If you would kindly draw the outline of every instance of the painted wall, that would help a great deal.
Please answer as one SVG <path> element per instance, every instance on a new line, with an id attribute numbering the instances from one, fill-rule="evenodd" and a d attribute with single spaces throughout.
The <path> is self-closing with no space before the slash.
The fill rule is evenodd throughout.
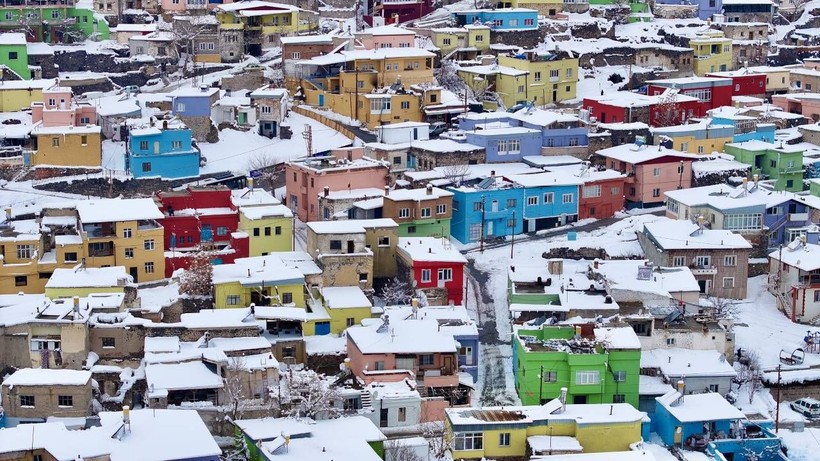
<path id="1" fill-rule="evenodd" d="M 523 156 L 535 156 L 540 155 L 542 142 L 541 132 L 510 133 L 512 134 L 497 134 L 493 132 L 498 130 L 476 131 L 474 132 L 466 132 L 466 143 L 480 146 L 485 148 L 487 163 L 508 162 L 520 161 Z M 512 141 L 517 141 L 519 146 L 519 150 L 510 150 L 506 148 L 500 151 L 499 144 L 502 143 L 506 144 Z"/>
<path id="2" fill-rule="evenodd" d="M 64 130 L 59 133 L 50 134 L 47 129 L 33 132 L 31 136 L 37 136 L 37 151 L 31 158 L 32 165 L 51 165 L 75 167 L 101 167 L 101 139 L 100 128 L 98 127 L 94 130 L 88 130 L 84 129 L 76 133 L 69 133 Z"/>
<path id="3" fill-rule="evenodd" d="M 4 65 L 13 71 L 24 80 L 28 80 L 31 79 L 31 75 L 28 65 L 28 59 L 27 48 L 25 44 L 2 44 L 0 47 L 0 65 Z"/>
<path id="4" fill-rule="evenodd" d="M 259 256 L 275 252 L 288 251 L 293 251 L 293 217 L 268 217 L 251 220 L 244 213 L 240 212 L 239 224 L 237 230 L 245 232 L 250 236 L 250 251 L 249 256 Z"/>
<path id="5" fill-rule="evenodd" d="M 464 188 L 450 189 L 454 193 L 453 202 L 453 215 L 451 223 L 451 235 L 463 243 L 476 242 L 480 240 L 483 220 L 483 236 L 487 238 L 499 235 L 503 236 L 513 233 L 518 234 L 523 233 L 523 216 L 522 211 L 524 200 L 524 188 L 513 188 L 484 190 Z M 512 221 L 513 227 L 508 227 L 508 220 L 512 220 L 514 211 L 517 219 Z M 494 212 L 493 202 L 497 202 L 497 207 Z M 486 207 L 482 213 L 482 206 Z"/>
<path id="6" fill-rule="evenodd" d="M 580 187 L 580 195 L 578 209 L 578 219 L 585 219 L 589 218 L 604 219 L 612 216 L 617 212 L 624 208 L 624 196 L 625 178 L 622 177 L 614 179 L 588 182 Z M 586 189 L 594 186 L 600 186 L 600 196 L 594 196 L 594 189 Z"/>

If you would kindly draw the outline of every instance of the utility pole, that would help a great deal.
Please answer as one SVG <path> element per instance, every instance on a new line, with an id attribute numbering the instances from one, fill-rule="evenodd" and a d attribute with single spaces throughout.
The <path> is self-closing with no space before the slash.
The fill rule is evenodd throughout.
<path id="1" fill-rule="evenodd" d="M 542 393 L 544 379 L 543 375 L 544 371 L 544 367 L 542 364 L 540 367 L 540 372 L 538 376 L 539 380 L 539 401 L 538 405 L 542 405 L 543 402 Z"/>
<path id="2" fill-rule="evenodd" d="M 513 225 L 511 229 L 511 240 L 510 255 L 510 259 L 512 260 L 514 256 L 515 230 L 515 222 L 516 224 L 515 218 L 516 214 L 514 209 L 512 215 L 512 223 Z"/>
<path id="3" fill-rule="evenodd" d="M 309 124 L 305 124 L 305 130 L 302 134 L 303 138 L 305 139 L 307 151 L 307 157 L 311 157 L 313 153 L 312 140 L 312 126 Z"/>
<path id="4" fill-rule="evenodd" d="M 776 404 L 776 408 L 775 429 L 776 434 L 779 430 L 779 418 L 781 398 L 781 365 L 778 365 L 777 370 L 778 375 L 777 376 L 777 381 Z"/>
<path id="5" fill-rule="evenodd" d="M 483 194 L 481 197 L 481 223 L 480 246 L 480 250 L 483 254 L 484 249 L 485 231 L 484 229 L 485 225 L 485 197 Z"/>
<path id="6" fill-rule="evenodd" d="M 355 89 L 354 114 L 354 119 L 358 121 L 358 105 L 359 99 L 358 101 L 359 92 L 358 77 L 359 71 L 354 61 L 355 79 L 354 85 Z"/>

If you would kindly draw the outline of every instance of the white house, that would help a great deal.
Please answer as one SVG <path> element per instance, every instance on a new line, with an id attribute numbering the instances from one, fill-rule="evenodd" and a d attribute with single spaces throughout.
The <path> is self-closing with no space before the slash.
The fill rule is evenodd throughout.
<path id="1" fill-rule="evenodd" d="M 785 310 L 787 315 L 794 321 L 800 321 L 811 324 L 820 317 L 820 245 L 808 243 L 803 239 L 797 239 L 790 244 L 769 254 L 769 274 L 770 280 L 769 291 L 777 297 L 779 307 Z M 797 309 L 792 308 L 797 305 Z"/>

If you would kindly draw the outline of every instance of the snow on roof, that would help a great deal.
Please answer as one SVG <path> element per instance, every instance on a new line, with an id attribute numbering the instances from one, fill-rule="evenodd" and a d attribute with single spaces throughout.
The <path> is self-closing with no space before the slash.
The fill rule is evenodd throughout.
<path id="1" fill-rule="evenodd" d="M 641 396 L 648 395 L 652 395 L 661 396 L 666 394 L 675 390 L 670 384 L 665 383 L 661 377 L 653 376 L 639 375 L 639 393 Z"/>
<path id="2" fill-rule="evenodd" d="M 368 188 L 348 189 L 344 189 L 332 191 L 329 191 L 327 195 L 322 192 L 318 193 L 319 196 L 331 200 L 339 200 L 362 199 L 376 197 L 380 197 L 384 195 L 384 189 L 379 188 L 367 187 Z"/>
<path id="3" fill-rule="evenodd" d="M 97 115 L 104 117 L 119 115 L 126 115 L 141 116 L 141 108 L 136 98 L 119 95 L 109 97 L 105 97 L 96 99 L 91 103 L 96 107 Z M 132 129 L 131 134 L 135 133 Z"/>
<path id="4" fill-rule="evenodd" d="M 626 91 L 618 91 L 600 96 L 596 96 L 588 98 L 602 104 L 617 107 L 627 108 L 634 107 L 647 107 L 661 103 L 666 93 L 659 95 L 647 95 Z M 677 93 L 675 97 L 677 103 L 697 101 L 697 98 L 678 93 L 677 90 L 671 90 Z"/>
<path id="5" fill-rule="evenodd" d="M 157 30 L 157 23 L 137 24 L 124 24 L 122 23 L 111 29 L 112 32 L 152 32 Z"/>
<path id="6" fill-rule="evenodd" d="M 447 239 L 432 237 L 408 237 L 399 239 L 397 250 L 415 262 L 443 262 L 460 263 L 467 264 L 467 259 Z"/>
<path id="7" fill-rule="evenodd" d="M 580 185 L 584 183 L 582 179 L 576 176 L 555 172 L 541 172 L 543 173 L 524 174 L 507 176 L 506 178 L 512 182 L 526 188 L 535 187 L 574 185 Z"/>
<path id="8" fill-rule="evenodd" d="M 425 140 L 414 142 L 412 148 L 438 153 L 446 153 L 469 152 L 484 150 L 483 147 L 466 143 L 461 143 L 447 139 L 438 139 L 434 140 Z"/>
<path id="9" fill-rule="evenodd" d="M 24 368 L 18 370 L 3 381 L 3 386 L 66 386 L 83 386 L 89 383 L 91 379 L 91 372 L 83 370 L 55 369 L 31 368 Z"/>
<path id="10" fill-rule="evenodd" d="M 741 170 L 747 170 L 751 168 L 750 165 L 734 160 L 722 158 L 718 158 L 714 159 L 706 159 L 692 162 L 692 168 L 697 178 L 709 173 Z"/>
<path id="11" fill-rule="evenodd" d="M 524 70 L 520 70 L 512 67 L 492 64 L 494 65 L 467 66 L 458 68 L 458 71 L 487 76 L 490 75 L 497 75 L 499 74 L 513 77 L 518 76 L 526 75 L 530 72 Z"/>
<path id="12" fill-rule="evenodd" d="M 283 45 L 300 44 L 314 44 L 319 43 L 328 44 L 332 43 L 333 37 L 330 35 L 306 35 L 304 36 L 282 37 L 281 36 L 280 40 Z"/>
<path id="13" fill-rule="evenodd" d="M 641 349 L 641 344 L 634 330 L 630 327 L 603 327 L 594 329 L 594 333 L 596 340 L 603 343 L 608 349 Z"/>
<path id="14" fill-rule="evenodd" d="M 502 425 L 529 423 L 537 421 L 572 421 L 582 424 L 607 424 L 623 422 L 643 421 L 644 413 L 639 411 L 629 404 L 624 403 L 616 404 L 567 404 L 564 411 L 560 412 L 562 405 L 558 399 L 554 399 L 542 405 L 521 406 L 487 407 L 470 409 L 452 408 L 445 409 L 446 416 L 451 423 L 458 426 L 469 425 Z M 505 418 L 506 414 L 512 416 Z"/>
<path id="15" fill-rule="evenodd" d="M 344 220 L 342 221 L 317 221 L 307 223 L 307 227 L 316 234 L 361 234 L 365 233 L 365 228 L 356 220 Z"/>
<path id="16" fill-rule="evenodd" d="M 360 34 L 369 34 L 374 36 L 389 35 L 417 35 L 414 31 L 393 25 L 387 25 L 369 28 L 361 31 Z"/>
<path id="17" fill-rule="evenodd" d="M 633 451 L 612 452 L 600 453 L 594 453 L 562 454 L 543 456 L 538 456 L 530 457 L 532 461 L 597 461 L 603 457 L 608 461 L 656 461 L 657 459 L 651 451 L 645 450 L 635 450 Z M 553 438 L 557 439 L 558 435 Z"/>
<path id="18" fill-rule="evenodd" d="M 770 150 L 786 153 L 794 153 L 803 152 L 804 149 L 790 145 L 781 143 L 779 144 L 775 144 L 757 140 L 751 140 L 749 141 L 730 143 L 726 143 L 725 146 L 737 148 L 745 150 L 755 151 Z"/>
<path id="19" fill-rule="evenodd" d="M 809 243 L 805 244 L 801 244 L 799 240 L 796 240 L 784 248 L 781 253 L 780 249 L 769 254 L 769 258 L 780 261 L 789 266 L 796 267 L 803 271 L 812 271 L 820 269 L 820 245 L 813 244 Z"/>
<path id="20" fill-rule="evenodd" d="M 238 207 L 261 205 L 276 205 L 281 204 L 281 201 L 275 198 L 270 192 L 257 188 L 252 189 L 246 188 L 241 189 L 231 190 L 231 200 L 234 205 Z"/>
<path id="21" fill-rule="evenodd" d="M 674 418 L 683 423 L 692 422 L 703 422 L 725 420 L 734 420 L 745 419 L 745 414 L 724 399 L 719 393 L 712 393 L 690 394 L 683 396 L 683 400 L 677 405 L 675 403 L 681 396 L 680 392 L 674 391 L 662 396 L 656 398 L 656 401 L 664 407 Z"/>
<path id="22" fill-rule="evenodd" d="M 534 454 L 550 452 L 554 451 L 567 454 L 575 452 L 579 453 L 584 450 L 580 443 L 575 437 L 565 436 L 545 436 L 527 436 L 527 443 L 531 448 Z"/>
<path id="23" fill-rule="evenodd" d="M 281 205 L 259 206 L 242 207 L 240 211 L 247 219 L 254 220 L 277 217 L 293 218 L 293 213 L 287 206 L 279 204 Z"/>
<path id="24" fill-rule="evenodd" d="M 221 89 L 214 87 L 208 87 L 204 88 L 194 87 L 182 87 L 168 94 L 173 97 L 205 97 L 209 98 L 213 95 L 218 93 Z"/>
<path id="25" fill-rule="evenodd" d="M 739 234 L 734 233 L 728 230 L 700 229 L 698 224 L 683 220 L 660 219 L 654 222 L 644 224 L 644 229 L 661 249 L 665 250 L 700 249 L 752 249 L 751 244 Z"/>
<path id="26" fill-rule="evenodd" d="M 641 267 L 646 267 L 647 260 L 607 260 L 598 262 L 598 269 L 590 265 L 590 270 L 604 276 L 608 290 L 624 290 L 645 293 L 650 293 L 672 298 L 672 293 L 687 292 L 699 292 L 699 286 L 689 267 L 652 268 L 652 277 L 644 280 L 637 277 Z"/>
<path id="27" fill-rule="evenodd" d="M 170 337 L 146 337 L 144 343 L 144 352 L 149 353 L 178 353 L 180 350 L 180 339 L 176 336 L 172 336 Z"/>
<path id="28" fill-rule="evenodd" d="M 443 197 L 451 197 L 455 194 L 451 192 L 437 187 L 431 187 L 433 188 L 401 189 L 391 190 L 385 197 L 386 200 L 399 201 L 411 200 L 415 201 L 432 200 L 436 200 Z"/>
<path id="29" fill-rule="evenodd" d="M 554 167 L 565 166 L 582 165 L 583 161 L 575 157 L 568 155 L 557 155 L 543 156 L 538 155 L 538 156 L 524 156 L 522 160 L 528 164 L 535 165 L 539 167 Z"/>
<path id="30" fill-rule="evenodd" d="M 251 98 L 282 98 L 287 97 L 288 93 L 287 89 L 279 88 L 269 88 L 261 88 L 253 91 L 250 95 Z"/>
<path id="31" fill-rule="evenodd" d="M 205 363 L 199 362 L 186 362 L 175 364 L 149 364 L 145 366 L 146 381 L 150 392 L 195 389 L 215 389 L 224 387 L 222 379 L 218 374 L 207 367 Z"/>
<path id="32" fill-rule="evenodd" d="M 372 303 L 368 299 L 359 287 L 354 286 L 350 287 L 322 287 L 321 294 L 328 308 L 333 309 L 372 307 Z"/>
<path id="33" fill-rule="evenodd" d="M 304 284 L 304 275 L 298 268 L 286 263 L 275 253 L 264 256 L 238 258 L 231 264 L 222 264 L 213 266 L 213 285 L 238 282 L 243 286 L 253 286 L 287 284 Z"/>
<path id="34" fill-rule="evenodd" d="M 635 144 L 623 144 L 614 147 L 598 150 L 596 153 L 601 156 L 621 161 L 632 164 L 638 164 L 658 159 L 667 156 L 673 157 L 677 160 L 684 159 L 695 159 L 700 157 L 693 154 L 688 154 L 661 146 L 639 146 Z"/>
<path id="35" fill-rule="evenodd" d="M 32 127 L 31 135 L 65 135 L 73 133 L 80 134 L 93 134 L 101 132 L 101 127 L 96 125 L 74 126 L 59 126 L 47 127 L 39 123 Z"/>
<path id="36" fill-rule="evenodd" d="M 26 41 L 25 34 L 21 33 L 2 33 L 0 36 L 0 45 L 26 45 Z"/>
<path id="37" fill-rule="evenodd" d="M 728 210 L 740 208 L 759 207 L 769 208 L 789 201 L 794 198 L 794 194 L 787 192 L 780 192 L 774 191 L 747 183 L 746 185 L 732 186 L 722 184 L 698 187 L 682 190 L 673 190 L 665 192 L 666 197 L 690 207 L 706 206 L 718 210 Z M 705 163 L 709 162 L 693 162 L 693 164 Z"/>
<path id="38" fill-rule="evenodd" d="M 307 355 L 339 355 L 346 354 L 346 346 L 347 342 L 346 337 L 341 337 L 333 335 L 320 335 L 318 336 L 306 336 L 303 338 L 305 343 L 305 351 Z"/>
<path id="39" fill-rule="evenodd" d="M 114 266 L 98 268 L 88 267 L 80 269 L 68 269 L 56 268 L 53 272 L 45 286 L 47 288 L 86 288 L 123 286 L 127 283 L 133 283 L 133 279 L 126 271 L 125 266 Z"/>
<path id="40" fill-rule="evenodd" d="M 378 330 L 382 322 L 374 322 L 370 325 L 349 327 L 346 331 L 347 336 L 363 354 L 390 354 L 413 353 L 419 354 L 455 352 L 458 348 L 458 344 L 451 333 L 439 330 L 438 322 L 433 320 L 403 319 L 389 319 L 388 328 L 383 331 Z"/>
<path id="41" fill-rule="evenodd" d="M 699 377 L 733 377 L 737 374 L 731 364 L 727 362 L 722 353 L 714 350 L 693 350 L 678 348 L 670 348 L 668 349 L 655 349 L 642 351 L 641 358 L 641 368 L 658 368 L 664 376 L 669 379 Z"/>
<path id="42" fill-rule="evenodd" d="M 186 328 L 191 329 L 230 328 L 239 328 L 255 326 L 257 322 L 250 315 L 250 309 L 204 309 L 194 313 L 185 313 L 181 314 L 179 323 Z"/>
<path id="43" fill-rule="evenodd" d="M 157 220 L 163 218 L 163 214 L 159 209 L 153 199 L 149 198 L 141 198 L 137 199 L 102 199 L 79 201 L 75 204 L 82 224 L 113 222 L 147 220 Z"/>
<path id="44" fill-rule="evenodd" d="M 379 400 L 402 399 L 411 398 L 419 399 L 421 397 L 415 387 L 415 383 L 411 385 L 409 382 L 409 378 L 398 382 L 381 382 L 377 381 L 369 383 L 364 389 L 372 394 L 370 395 L 377 395 L 376 399 Z"/>

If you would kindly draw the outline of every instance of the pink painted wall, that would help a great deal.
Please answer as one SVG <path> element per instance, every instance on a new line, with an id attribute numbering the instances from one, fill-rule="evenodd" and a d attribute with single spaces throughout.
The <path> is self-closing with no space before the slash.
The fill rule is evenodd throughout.
<path id="1" fill-rule="evenodd" d="M 375 36 L 367 35 L 363 35 L 360 39 L 364 48 L 370 50 L 384 48 L 392 48 L 411 47 L 415 48 L 415 39 L 414 35 L 379 35 Z"/>
<path id="2" fill-rule="evenodd" d="M 420 418 L 420 422 L 432 422 L 443 421 L 445 417 L 445 409 L 450 407 L 449 402 L 444 399 L 422 399 L 421 403 Z"/>
<path id="3" fill-rule="evenodd" d="M 651 163 L 637 165 L 634 183 L 630 183 L 631 178 L 627 178 L 625 186 L 625 195 L 627 200 L 636 201 L 645 203 L 662 202 L 664 198 L 664 192 L 678 189 L 679 183 L 684 188 L 691 188 L 691 160 L 685 160 L 682 174 L 678 172 L 680 160 L 673 162 Z M 660 176 L 653 175 L 655 168 L 660 168 Z M 631 171 L 633 165 L 627 164 L 627 171 Z M 659 195 L 655 196 L 654 189 L 659 189 Z M 634 186 L 635 194 L 630 191 Z"/>
<path id="4" fill-rule="evenodd" d="M 47 127 L 64 126 L 78 126 L 87 124 L 96 125 L 96 107 L 86 104 L 77 104 L 72 98 L 72 91 L 70 88 L 60 87 L 52 90 L 45 90 L 43 93 L 43 103 L 32 103 L 32 123 L 42 122 L 43 126 Z M 89 118 L 87 123 L 80 122 L 84 118 Z"/>
<path id="5" fill-rule="evenodd" d="M 773 95 L 772 100 L 773 104 L 783 109 L 784 111 L 792 113 L 799 113 L 806 117 L 815 121 L 820 120 L 820 96 L 815 98 L 809 97 L 801 97 L 799 100 L 789 99 L 789 95 Z"/>

